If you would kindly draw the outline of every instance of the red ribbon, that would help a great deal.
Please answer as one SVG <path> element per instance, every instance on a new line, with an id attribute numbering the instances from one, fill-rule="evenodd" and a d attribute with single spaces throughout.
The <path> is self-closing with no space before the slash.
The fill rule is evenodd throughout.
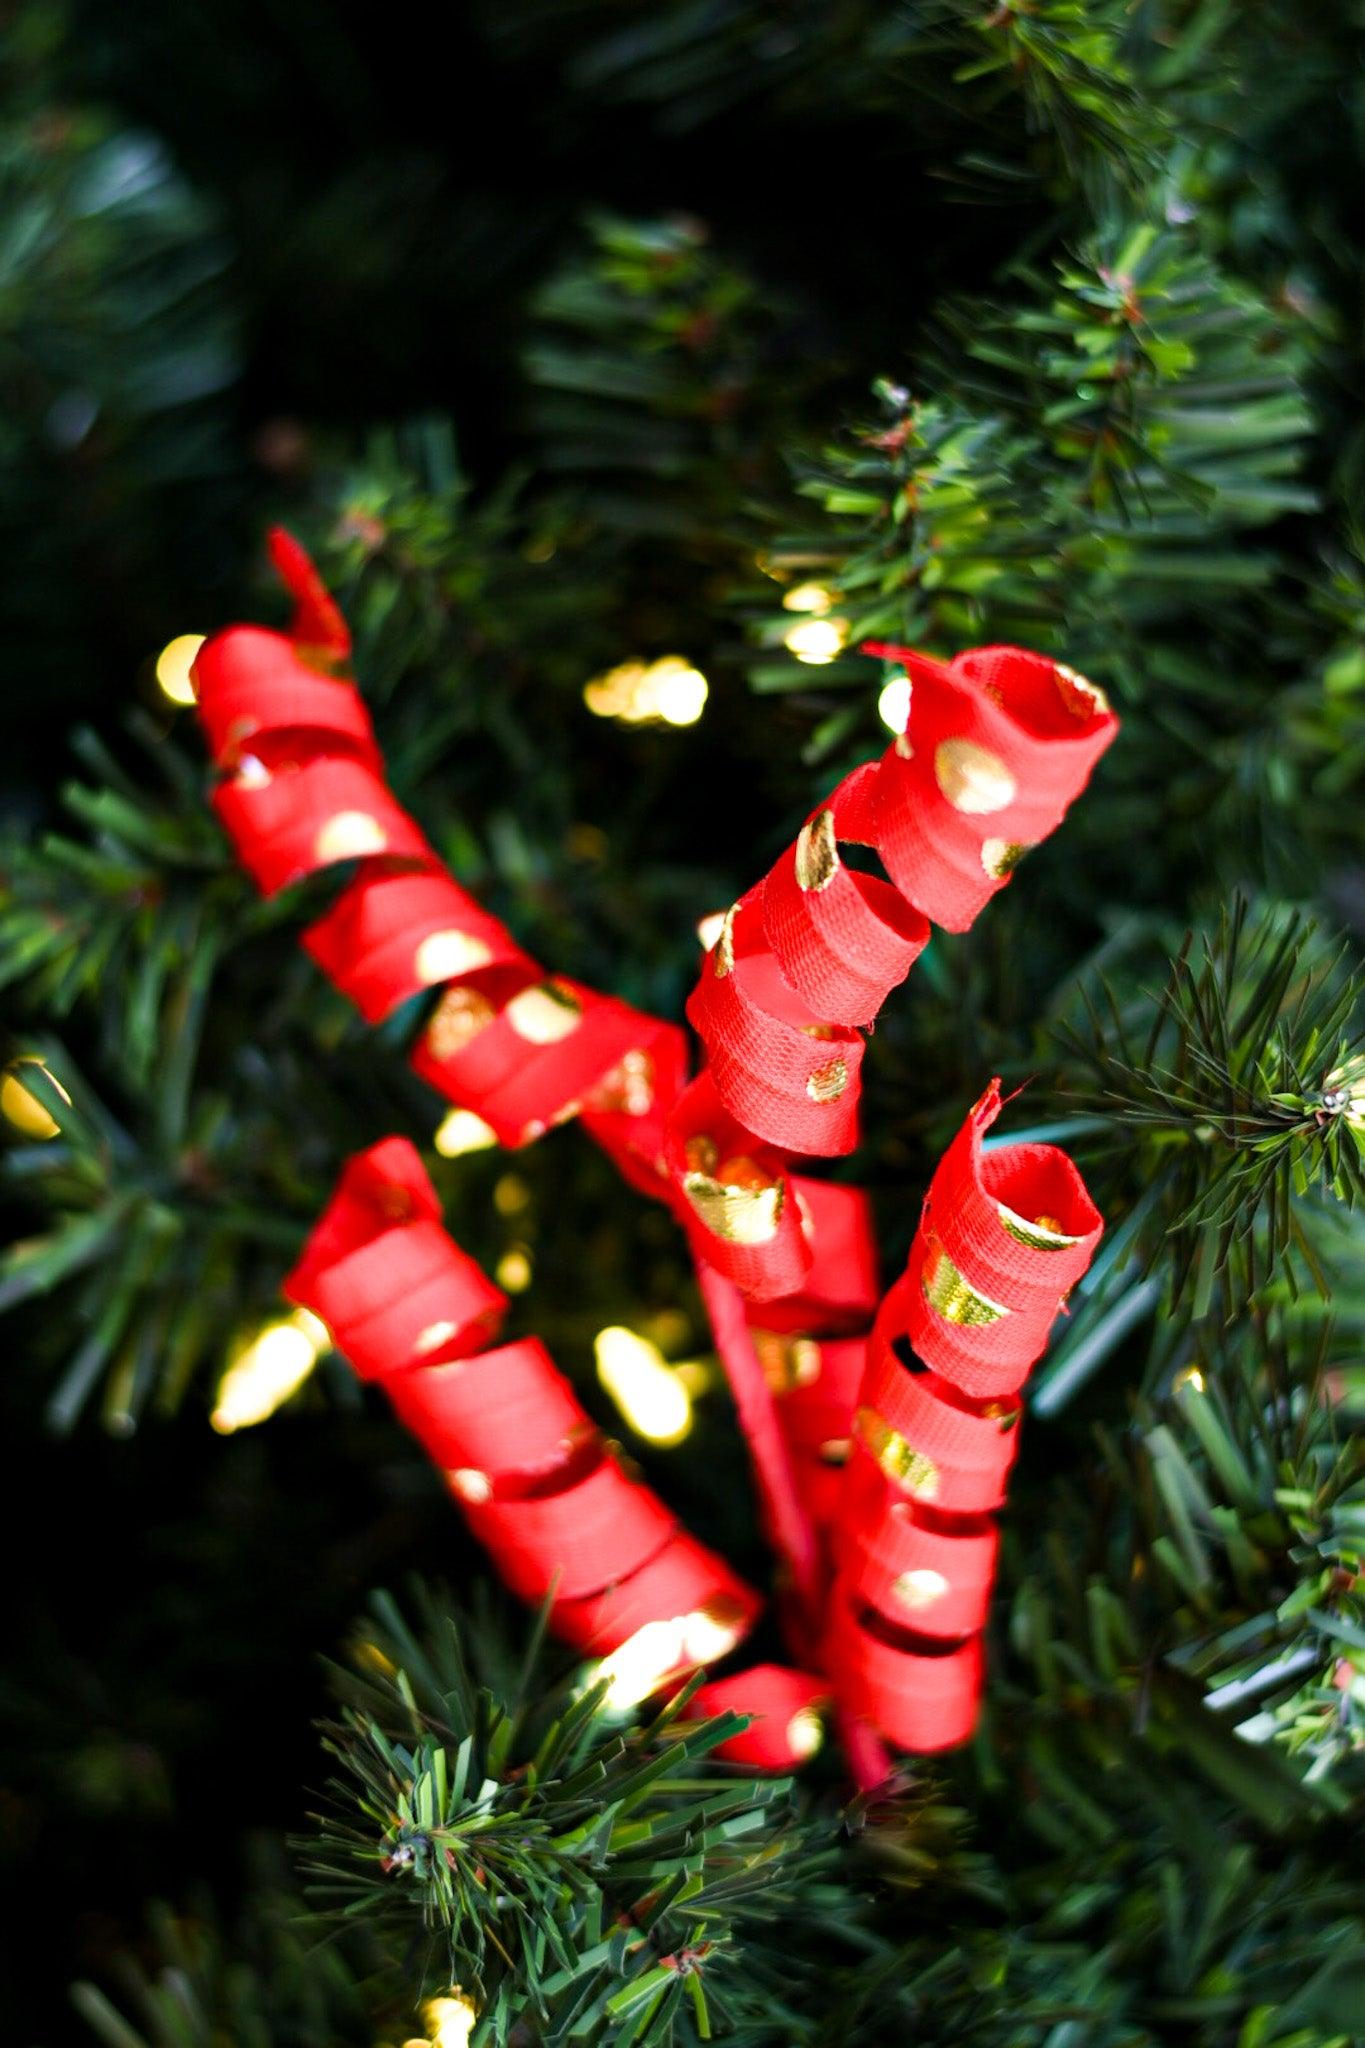
<path id="1" fill-rule="evenodd" d="M 797 1590 L 787 1618 L 806 1650 L 814 1643 L 830 1561 L 816 1534 L 828 1531 L 838 1575 L 824 1624 L 826 1664 L 866 1778 L 877 1753 L 857 1714 L 912 1748 L 942 1747 L 969 1727 L 995 1543 L 986 1512 L 999 1503 L 1014 1446 L 1015 1390 L 1041 1346 L 1061 1293 L 1087 1264 L 1100 1225 L 1077 1174 L 1051 1147 L 981 1156 L 979 1138 L 999 1104 L 988 1096 L 936 1174 L 909 1266 L 866 1337 L 879 1292 L 865 1195 L 792 1173 L 790 1155 L 843 1153 L 855 1146 L 864 1032 L 929 939 L 928 917 L 960 930 L 1005 882 L 1019 853 L 1054 829 L 1117 728 L 1098 691 L 1063 666 L 1016 648 L 975 649 L 947 663 L 896 648 L 913 681 L 908 732 L 841 783 L 765 879 L 730 914 L 688 1006 L 709 1063 L 689 1085 L 683 1032 L 538 966 L 457 883 L 388 790 L 368 714 L 350 676 L 347 625 L 297 542 L 277 531 L 270 550 L 297 606 L 288 635 L 237 625 L 207 641 L 194 664 L 198 707 L 220 782 L 213 803 L 245 866 L 266 894 L 334 864 L 350 868 L 336 901 L 302 938 L 311 956 L 370 1022 L 439 989 L 411 1055 L 415 1071 L 514 1145 L 576 1115 L 636 1188 L 668 1202 L 687 1232 L 774 1536 Z M 617 1649 L 643 1628 L 674 1632 L 679 1671 L 745 1632 L 755 1598 L 611 1461 L 546 1354 L 533 1340 L 489 1352 L 505 1301 L 442 1231 L 432 1188 L 406 1141 L 390 1140 L 350 1163 L 288 1286 L 330 1323 L 360 1373 L 383 1381 L 400 1414 L 431 1451 L 508 1582 L 538 1600 L 558 1574 L 554 1626 L 583 1650 Z M 781 1702 L 824 1681 L 763 1666 L 744 1677 L 769 1729 L 742 1749 L 746 1761 L 778 1760 Z M 935 1627 L 906 1638 L 894 1586 L 917 1573 L 946 1579 Z M 934 1464 L 934 1500 L 885 1477 L 888 1432 Z M 1023 1217 L 1036 1194 L 1067 1244 L 1000 1243 L 1002 1207 Z M 997 1315 L 989 1327 L 945 1313 L 956 1276 Z M 889 880 L 847 865 L 841 846 L 878 853 Z"/>
<path id="2" fill-rule="evenodd" d="M 1019 1144 L 984 1153 L 981 1140 L 1001 1110 L 999 1083 L 993 1081 L 938 1164 L 904 1274 L 887 1295 L 874 1330 L 855 1422 L 854 1450 L 839 1498 L 833 1538 L 836 1579 L 830 1600 L 823 1659 L 845 1702 L 901 1745 L 919 1749 L 947 1747 L 971 1732 L 982 1680 L 982 1642 L 999 1540 L 993 1519 L 1017 1445 L 1018 1389 L 1042 1351 L 1066 1293 L 1088 1268 L 1104 1224 L 1067 1155 L 1046 1144 Z"/>
<path id="3" fill-rule="evenodd" d="M 683 1649 L 688 1619 L 703 1617 L 712 1642 L 733 1647 L 750 1628 L 760 1601 L 721 1560 L 694 1542 L 652 1492 L 625 1475 L 538 1339 L 486 1350 L 506 1306 L 505 1299 L 439 1226 L 439 1200 L 414 1148 L 403 1138 L 389 1138 L 350 1160 L 299 1261 L 284 1283 L 286 1297 L 320 1316 L 361 1375 L 380 1379 L 399 1417 L 445 1473 L 450 1490 L 505 1581 L 528 1603 L 554 1596 L 550 1623 L 581 1646 L 603 1655 L 620 1647 L 645 1622 L 676 1621 Z M 682 1653 L 654 1674 L 660 1685 L 689 1664 Z"/>

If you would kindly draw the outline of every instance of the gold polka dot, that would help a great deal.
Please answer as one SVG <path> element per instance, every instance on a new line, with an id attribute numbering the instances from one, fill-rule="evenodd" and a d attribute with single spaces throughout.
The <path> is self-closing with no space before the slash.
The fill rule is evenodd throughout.
<path id="1" fill-rule="evenodd" d="M 1072 1247 L 1080 1241 L 1078 1237 L 1064 1233 L 1058 1220 L 1050 1215 L 1040 1215 L 1035 1220 L 1022 1217 L 1003 1203 L 997 1203 L 997 1213 L 1004 1229 L 1011 1238 L 1031 1249 L 1043 1251 L 1052 1251 Z"/>
<path id="2" fill-rule="evenodd" d="M 840 864 L 832 809 L 827 807 L 804 825 L 797 840 L 794 859 L 796 881 L 804 892 L 821 892 L 834 880 Z"/>
<path id="3" fill-rule="evenodd" d="M 751 1330 L 754 1346 L 768 1384 L 774 1393 L 782 1394 L 815 1383 L 820 1377 L 822 1361 L 819 1343 L 812 1338 L 759 1328 Z"/>
<path id="4" fill-rule="evenodd" d="M 455 1322 L 446 1319 L 436 1321 L 424 1328 L 415 1340 L 412 1348 L 415 1353 L 424 1355 L 442 1345 L 455 1335 L 458 1327 Z"/>
<path id="5" fill-rule="evenodd" d="M 965 1278 L 936 1238 L 931 1244 L 922 1269 L 921 1292 L 931 1308 L 944 1320 L 960 1327 L 988 1327 L 1009 1316 L 1009 1309 L 983 1294 Z"/>
<path id="6" fill-rule="evenodd" d="M 951 738 L 940 743 L 935 751 L 934 766 L 936 780 L 947 801 L 959 812 L 970 815 L 986 815 L 1006 808 L 1016 796 L 1016 784 L 1006 764 L 993 752 L 965 738 Z"/>
<path id="7" fill-rule="evenodd" d="M 492 1002 L 478 990 L 458 986 L 447 989 L 434 1012 L 426 1029 L 426 1044 L 433 1057 L 440 1061 L 448 1060 L 456 1055 L 493 1022 L 496 1014 Z"/>
<path id="8" fill-rule="evenodd" d="M 734 968 L 734 948 L 733 925 L 739 907 L 736 903 L 726 912 L 713 951 L 713 967 L 716 978 L 725 978 Z"/>
<path id="9" fill-rule="evenodd" d="M 315 852 L 320 860 L 332 861 L 378 854 L 386 846 L 386 836 L 378 821 L 368 814 L 355 810 L 339 812 L 325 822 L 316 835 L 314 845 Z"/>
<path id="10" fill-rule="evenodd" d="M 922 1609 L 936 1603 L 948 1590 L 948 1581 L 944 1575 L 930 1568 L 917 1568 L 899 1574 L 892 1587 L 893 1596 L 904 1606 L 911 1609 Z"/>
<path id="11" fill-rule="evenodd" d="M 456 928 L 429 933 L 417 946 L 414 958 L 414 971 L 419 981 L 427 985 L 453 979 L 488 964 L 492 957 L 491 950 L 483 940 Z"/>
<path id="12" fill-rule="evenodd" d="M 928 1455 L 913 1446 L 897 1431 L 893 1429 L 872 1409 L 862 1408 L 857 1411 L 856 1427 L 873 1458 L 885 1476 L 901 1489 L 926 1501 L 932 1501 L 938 1493 L 940 1477 L 937 1465 Z"/>
<path id="13" fill-rule="evenodd" d="M 807 1080 L 806 1091 L 811 1100 L 820 1104 L 829 1104 L 838 1100 L 846 1089 L 849 1077 L 847 1065 L 842 1055 L 837 1055 L 834 1059 L 811 1073 Z"/>
<path id="14" fill-rule="evenodd" d="M 750 1245 L 766 1244 L 775 1236 L 781 1220 L 786 1183 L 767 1174 L 752 1161 L 740 1156 L 711 1171 L 692 1169 L 684 1175 L 684 1191 L 705 1226 L 729 1242 Z M 691 1154 L 695 1140 L 689 1142 L 687 1153 Z"/>
<path id="15" fill-rule="evenodd" d="M 981 864 L 985 874 L 994 879 L 1002 879 L 1010 875 L 1031 849 L 1027 844 L 1008 841 L 1002 838 L 990 838 L 983 842 L 981 849 Z"/>
<path id="16" fill-rule="evenodd" d="M 462 1468 L 450 1472 L 447 1476 L 451 1490 L 462 1500 L 472 1504 L 482 1504 L 491 1499 L 493 1488 L 489 1475 L 483 1471 L 471 1468 Z"/>
<path id="17" fill-rule="evenodd" d="M 1086 721 L 1099 713 L 1108 713 L 1110 709 L 1109 701 L 1102 690 L 1070 666 L 1057 662 L 1054 666 L 1055 682 L 1065 708 L 1078 719 Z"/>
<path id="18" fill-rule="evenodd" d="M 547 982 L 523 990 L 509 1001 L 505 1009 L 508 1022 L 519 1037 L 534 1045 L 547 1045 L 559 1042 L 577 1030 L 582 1018 L 582 1007 L 577 998 L 559 983 Z"/>

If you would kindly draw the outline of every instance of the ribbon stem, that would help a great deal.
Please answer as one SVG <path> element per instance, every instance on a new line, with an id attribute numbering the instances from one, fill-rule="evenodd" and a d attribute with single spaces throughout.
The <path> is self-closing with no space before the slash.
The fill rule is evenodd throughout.
<path id="1" fill-rule="evenodd" d="M 819 1551 L 815 1531 L 798 1492 L 793 1465 L 779 1422 L 775 1401 L 757 1353 L 739 1289 L 703 1259 L 697 1259 L 698 1282 L 750 1454 L 770 1536 L 789 1571 L 795 1592 L 807 1618 L 816 1611 L 820 1587 Z"/>
<path id="2" fill-rule="evenodd" d="M 836 1717 L 841 1740 L 850 1772 L 859 1791 L 864 1794 L 875 1793 L 894 1774 L 891 1757 L 872 1723 L 840 1707 Z"/>

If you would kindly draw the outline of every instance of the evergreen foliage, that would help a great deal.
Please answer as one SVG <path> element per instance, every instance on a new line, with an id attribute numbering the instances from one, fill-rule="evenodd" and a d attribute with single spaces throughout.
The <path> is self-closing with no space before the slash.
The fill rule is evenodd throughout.
<path id="1" fill-rule="evenodd" d="M 795 5 L 503 0 L 461 22 L 475 72 L 524 108 L 535 204 L 504 161 L 482 186 L 369 11 L 262 1 L 252 30 L 209 0 L 190 31 L 172 8 L 120 24 L 26 0 L 12 12 L 0 107 L 4 632 L 29 686 L 3 793 L 0 977 L 27 1086 L 61 1133 L 6 1143 L 11 1442 L 68 1432 L 44 1469 L 139 1509 L 149 1631 L 125 1648 L 34 1562 L 17 1614 L 53 1630 L 52 1672 L 0 1704 L 43 1768 L 15 1805 L 12 1860 L 55 1977 L 7 1988 L 22 2040 L 129 2048 L 391 2048 L 435 2026 L 422 2001 L 461 1986 L 482 2012 L 475 2042 L 923 2043 L 985 2048 L 1344 2048 L 1365 2036 L 1357 1843 L 1365 1736 L 1364 1055 L 1360 1014 L 1365 714 L 1358 281 L 1345 175 L 1361 111 L 1357 9 L 1189 0 Z M 390 1129 L 429 1141 L 437 1109 L 403 1065 L 416 1014 L 367 1032 L 296 948 L 322 885 L 261 906 L 207 813 L 201 753 L 149 682 L 150 657 L 173 634 L 272 606 L 249 541 L 269 512 L 300 526 L 345 609 L 393 785 L 461 879 L 553 967 L 675 1016 L 695 970 L 694 922 L 756 877 L 833 775 L 885 743 L 866 638 L 954 649 L 1012 639 L 1070 660 L 1113 696 L 1125 723 L 1093 789 L 970 935 L 937 936 L 872 1042 L 863 1152 L 889 1261 L 904 1255 L 927 1170 L 990 1072 L 1027 1086 L 1006 1133 L 1060 1138 L 1084 1166 L 1110 1227 L 1038 1375 L 1007 1527 L 984 1728 L 970 1749 L 851 1802 L 832 1753 L 790 1784 L 715 1763 L 724 1726 L 625 1712 L 486 1588 L 415 1448 L 331 1369 L 248 1443 L 201 1444 L 226 1349 L 263 1320 L 344 1156 Z M 677 1234 L 568 1129 L 523 1153 L 436 1164 L 451 1231 L 489 1268 L 515 1243 L 535 1273 L 513 1328 L 541 1333 L 597 1414 L 590 1336 L 607 1321 L 665 1329 L 677 1357 L 707 1343 Z M 762 1571 L 734 1418 L 713 1386 L 684 1447 L 639 1456 L 694 1528 Z M 599 670 L 677 651 L 711 679 L 705 719 L 685 734 L 591 720 L 581 692 Z M 326 1710 L 324 1811 L 304 1824 L 310 1671 L 368 1585 L 412 1568 L 455 1570 L 463 1589 L 375 1602 Z M 159 1687 L 157 1643 L 221 1633 L 225 1666 L 261 1661 L 250 1721 L 229 1719 L 194 1666 Z M 286 1593 L 244 1531 L 308 1547 Z M 212 1470 L 200 1539 L 187 1538 L 177 1475 Z M 318 147 L 342 116 L 370 137 L 358 166 Z M 237 1542 L 266 1626 L 226 1599 Z M 65 778 L 51 724 L 76 715 L 77 780 Z M 102 1424 L 136 1481 L 113 1482 L 91 1447 Z M 792 628 L 813 617 L 834 629 L 816 662 Z M 138 1755 L 165 1808 L 127 1802 Z M 466 313 L 451 372 L 429 342 Z"/>

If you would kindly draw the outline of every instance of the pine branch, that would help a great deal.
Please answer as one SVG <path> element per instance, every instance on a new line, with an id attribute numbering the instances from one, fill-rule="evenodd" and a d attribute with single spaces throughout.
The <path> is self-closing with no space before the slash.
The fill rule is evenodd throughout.
<path id="1" fill-rule="evenodd" d="M 715 1770 L 705 1760 L 743 1717 L 694 1724 L 678 1719 L 686 1694 L 633 1728 L 606 1712 L 607 1686 L 547 1686 L 534 1649 L 519 1674 L 480 1685 L 466 1664 L 465 1640 L 477 1655 L 487 1629 L 463 1637 L 449 1617 L 416 1637 L 389 1602 L 378 1603 L 379 1626 L 365 1647 L 368 1675 L 324 1740 L 343 1769 L 307 1849 L 315 1897 L 333 1912 L 432 1933 L 423 1974 L 430 1989 L 456 1982 L 481 2011 L 479 2039 L 503 2040 L 520 2019 L 558 2039 L 570 2027 L 576 2037 L 645 2044 L 707 2037 L 712 2026 L 757 2014 L 779 1974 L 761 1956 L 819 1867 L 794 1827 L 790 1784 Z"/>

